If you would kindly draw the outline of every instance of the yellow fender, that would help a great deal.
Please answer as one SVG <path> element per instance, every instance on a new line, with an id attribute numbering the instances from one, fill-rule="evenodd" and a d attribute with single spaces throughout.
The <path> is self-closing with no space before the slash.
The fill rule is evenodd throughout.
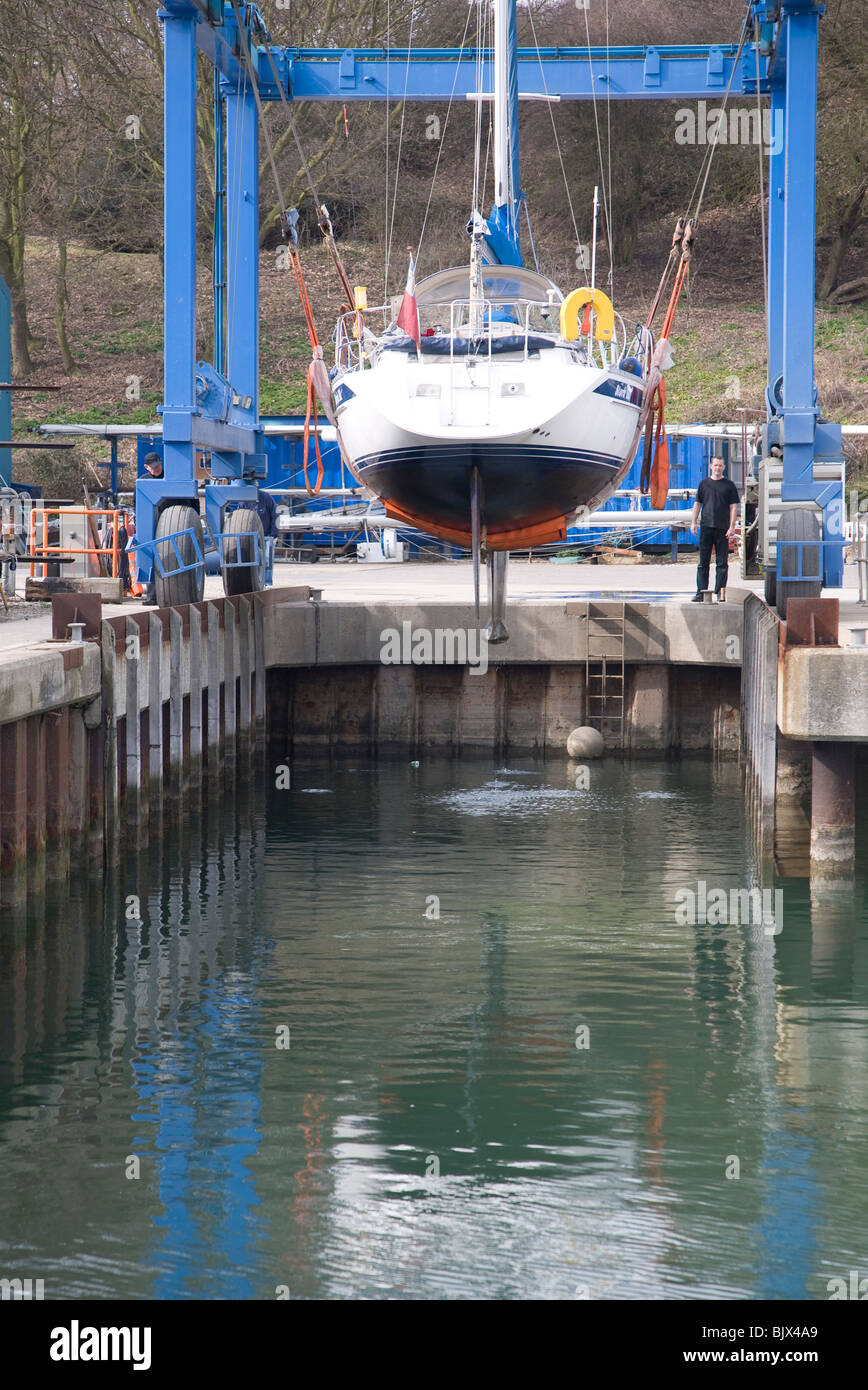
<path id="1" fill-rule="evenodd" d="M 588 303 L 592 303 L 595 315 L 594 336 L 597 341 L 611 342 L 614 331 L 614 309 L 610 300 L 602 290 L 583 287 L 570 292 L 562 303 L 560 309 L 560 335 L 571 342 L 579 337 L 579 315 Z"/>

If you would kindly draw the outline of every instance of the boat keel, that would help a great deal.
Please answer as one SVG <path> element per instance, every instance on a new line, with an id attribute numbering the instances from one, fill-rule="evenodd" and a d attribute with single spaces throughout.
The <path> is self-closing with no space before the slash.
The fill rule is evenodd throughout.
<path id="1" fill-rule="evenodd" d="M 489 644 L 500 644 L 510 639 L 505 620 L 509 552 L 500 550 L 488 552 L 488 568 L 490 619 L 484 634 Z"/>

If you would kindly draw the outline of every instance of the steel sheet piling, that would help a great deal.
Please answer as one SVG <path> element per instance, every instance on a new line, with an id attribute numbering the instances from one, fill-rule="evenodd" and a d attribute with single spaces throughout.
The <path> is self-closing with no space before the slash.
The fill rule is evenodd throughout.
<path id="1" fill-rule="evenodd" d="M 203 748 L 202 733 L 203 650 L 202 629 L 202 617 L 199 608 L 192 604 L 189 611 L 190 634 L 189 643 L 190 678 L 189 717 L 189 778 L 191 785 L 199 785 L 201 781 L 201 763 Z"/>
<path id="2" fill-rule="evenodd" d="M 251 625 L 251 601 L 242 596 L 238 605 L 239 631 L 239 705 L 238 718 L 239 730 L 246 744 L 249 740 L 251 725 L 251 681 L 252 673 L 251 662 L 253 647 Z"/>
<path id="3" fill-rule="evenodd" d="M 236 609 L 233 603 L 227 599 L 223 607 L 224 631 L 224 762 L 231 763 L 236 753 L 237 706 L 236 618 Z"/>
<path id="4" fill-rule="evenodd" d="M 169 611 L 169 761 L 170 787 L 173 795 L 180 796 L 184 788 L 184 705 L 183 682 L 183 620 L 180 612 L 174 608 Z"/>
<path id="5" fill-rule="evenodd" d="M 263 603 L 261 598 L 253 597 L 254 638 L 254 723 L 257 742 L 264 740 L 266 729 L 266 677 L 264 639 L 264 624 Z"/>
<path id="6" fill-rule="evenodd" d="M 163 627 L 161 618 L 152 612 L 149 616 L 148 675 L 149 778 L 149 810 L 151 816 L 158 816 L 160 798 L 159 790 L 163 774 L 162 668 L 163 644 Z"/>
<path id="7" fill-rule="evenodd" d="M 221 740 L 220 701 L 222 662 L 222 633 L 219 608 L 215 603 L 209 603 L 206 610 L 207 620 L 207 714 L 208 772 L 209 778 L 216 777 L 219 765 L 218 752 Z"/>
<path id="8" fill-rule="evenodd" d="M 125 627 L 125 690 L 126 696 L 125 719 L 125 765 L 126 769 L 125 818 L 127 832 L 140 843 L 147 843 L 147 826 L 143 811 L 140 685 L 140 628 L 133 618 L 127 617 Z"/>
<path id="9" fill-rule="evenodd" d="M 120 854 L 119 833 L 120 793 L 120 775 L 116 711 L 117 689 L 124 689 L 119 680 L 115 627 L 104 620 L 101 625 L 102 693 L 103 719 L 105 731 L 104 760 L 105 831 L 106 857 L 109 863 L 116 862 Z M 81 744 L 80 755 L 83 761 L 85 731 L 83 721 L 79 715 L 79 721 L 73 720 L 70 732 L 72 757 Z M 73 833 L 80 834 L 84 828 L 83 807 L 81 817 L 74 823 Z"/>

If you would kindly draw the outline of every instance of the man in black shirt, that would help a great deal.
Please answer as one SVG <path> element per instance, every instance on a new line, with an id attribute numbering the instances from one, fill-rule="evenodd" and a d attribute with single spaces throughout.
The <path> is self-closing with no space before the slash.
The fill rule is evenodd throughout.
<path id="1" fill-rule="evenodd" d="M 278 536 L 276 521 L 277 513 L 276 505 L 273 497 L 269 492 L 259 489 L 255 508 L 261 520 L 265 538 Z"/>
<path id="2" fill-rule="evenodd" d="M 715 601 L 724 602 L 728 568 L 728 541 L 735 533 L 739 499 L 738 492 L 732 481 L 723 477 L 725 464 L 722 457 L 713 456 L 710 466 L 710 477 L 702 479 L 698 487 L 692 515 L 690 530 L 693 535 L 699 530 L 699 561 L 697 569 L 697 591 L 692 602 L 702 602 L 702 592 L 708 588 L 711 551 L 715 551 Z"/>

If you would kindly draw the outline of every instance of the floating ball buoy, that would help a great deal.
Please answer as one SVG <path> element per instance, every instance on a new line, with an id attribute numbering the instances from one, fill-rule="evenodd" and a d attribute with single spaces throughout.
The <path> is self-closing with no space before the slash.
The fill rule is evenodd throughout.
<path id="1" fill-rule="evenodd" d="M 604 741 L 600 732 L 589 726 L 582 726 L 573 730 L 568 737 L 566 747 L 568 755 L 573 759 L 586 758 L 594 758 L 602 756 L 604 751 Z"/>

